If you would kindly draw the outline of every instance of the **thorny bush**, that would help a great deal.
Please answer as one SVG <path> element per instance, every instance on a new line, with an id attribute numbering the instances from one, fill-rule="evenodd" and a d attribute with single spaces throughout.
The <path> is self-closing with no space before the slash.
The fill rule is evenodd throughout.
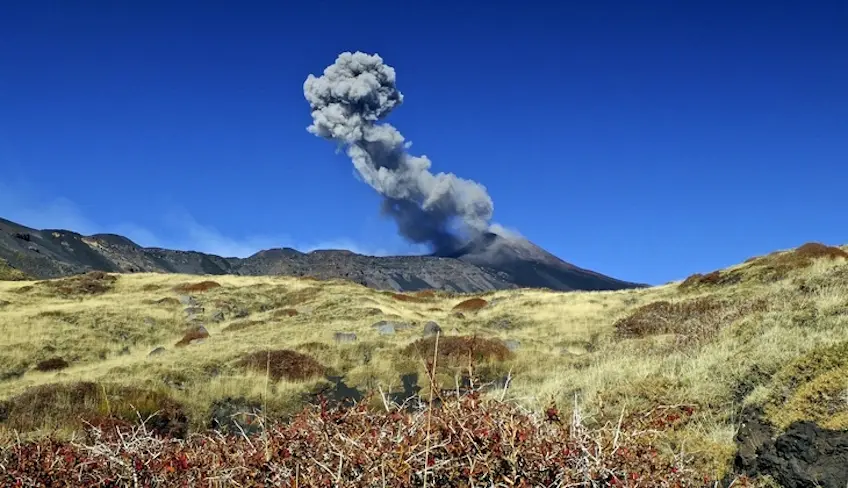
<path id="1" fill-rule="evenodd" d="M 652 447 L 653 429 L 638 421 L 587 429 L 577 414 L 562 419 L 555 405 L 539 416 L 525 411 L 511 403 L 484 399 L 476 393 L 449 399 L 439 407 L 409 412 L 390 405 L 385 412 L 375 412 L 362 403 L 352 408 L 328 408 L 326 402 L 307 408 L 286 423 L 268 424 L 264 432 L 254 435 L 224 435 L 216 432 L 198 433 L 184 439 L 164 438 L 148 433 L 143 427 L 90 428 L 81 443 L 51 439 L 15 443 L 0 451 L 0 485 L 17 487 L 192 486 L 282 486 L 286 487 L 373 486 L 411 487 L 428 486 L 588 486 L 657 487 L 715 486 L 714 481 L 693 471 L 690 458 L 680 453 L 671 458 Z"/>

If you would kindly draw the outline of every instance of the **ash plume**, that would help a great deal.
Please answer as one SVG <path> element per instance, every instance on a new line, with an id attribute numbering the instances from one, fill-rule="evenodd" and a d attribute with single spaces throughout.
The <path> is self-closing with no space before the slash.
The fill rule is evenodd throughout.
<path id="1" fill-rule="evenodd" d="M 493 213 L 493 203 L 484 186 L 477 182 L 441 172 L 434 175 L 430 170 L 431 162 L 426 156 L 412 156 L 407 151 L 410 145 L 398 130 L 388 123 L 378 123 L 403 101 L 403 94 L 397 89 L 395 70 L 384 63 L 381 57 L 360 52 L 339 54 L 334 64 L 326 68 L 321 76 L 309 75 L 304 84 L 304 94 L 310 105 L 313 122 L 307 129 L 312 134 L 337 143 L 345 149 L 360 177 L 384 198 L 382 212 L 395 220 L 401 235 L 412 242 L 429 244 L 436 253 L 448 252 L 458 247 L 463 239 L 471 239 L 487 230 Z"/>

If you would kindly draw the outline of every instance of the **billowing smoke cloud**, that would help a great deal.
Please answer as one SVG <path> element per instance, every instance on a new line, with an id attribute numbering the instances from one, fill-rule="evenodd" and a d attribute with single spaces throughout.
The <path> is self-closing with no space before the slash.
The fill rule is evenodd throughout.
<path id="1" fill-rule="evenodd" d="M 386 123 L 377 123 L 403 102 L 403 96 L 396 87 L 395 70 L 384 63 L 379 55 L 344 52 L 318 77 L 310 74 L 304 84 L 305 96 L 310 105 L 313 122 L 308 128 L 309 132 L 342 145 L 364 181 L 384 197 L 382 212 L 394 219 L 402 236 L 416 243 L 428 243 L 437 253 L 453 250 L 463 238 L 472 238 L 487 229 L 493 213 L 493 203 L 484 186 L 476 182 L 458 177 L 451 173 L 430 173 L 431 161 L 425 156 L 412 156 L 407 151 L 410 145 L 396 128 Z"/>

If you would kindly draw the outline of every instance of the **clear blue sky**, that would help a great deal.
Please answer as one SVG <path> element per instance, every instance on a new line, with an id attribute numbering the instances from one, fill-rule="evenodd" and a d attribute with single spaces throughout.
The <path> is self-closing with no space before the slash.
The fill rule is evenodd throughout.
<path id="1" fill-rule="evenodd" d="M 410 152 L 431 157 L 434 171 L 446 171 L 484 183 L 495 202 L 495 219 L 569 262 L 624 279 L 660 283 L 736 263 L 750 256 L 811 241 L 848 244 L 848 5 L 845 1 L 789 2 L 632 2 L 397 2 L 220 2 L 98 2 L 4 2 L 0 8 L 0 215 L 36 227 L 70 227 L 81 232 L 122 232 L 140 243 L 243 255 L 265 247 L 347 247 L 373 253 L 417 252 L 395 235 L 394 223 L 379 217 L 379 196 L 353 176 L 352 164 L 330 144 L 309 134 L 310 110 L 302 92 L 307 74 L 319 74 L 343 51 L 377 52 L 394 68 L 405 100 L 389 119 L 413 144 Z"/>

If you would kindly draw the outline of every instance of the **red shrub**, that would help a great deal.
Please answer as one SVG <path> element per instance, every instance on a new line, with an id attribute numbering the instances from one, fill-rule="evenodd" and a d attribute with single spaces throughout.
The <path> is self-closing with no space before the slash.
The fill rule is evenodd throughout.
<path id="1" fill-rule="evenodd" d="M 188 283 L 175 286 L 173 290 L 182 293 L 186 293 L 205 292 L 217 288 L 221 287 L 221 285 L 214 281 L 203 281 L 195 283 Z"/>
<path id="2" fill-rule="evenodd" d="M 447 400 L 439 407 L 414 413 L 369 411 L 363 403 L 351 409 L 317 406 L 303 411 L 286 424 L 271 424 L 266 431 L 249 437 L 240 435 L 194 435 L 185 440 L 152 437 L 140 429 L 118 433 L 113 430 L 91 430 L 83 443 L 64 442 L 53 439 L 17 443 L 0 450 L 0 484 L 12 486 L 74 486 L 82 488 L 106 486 L 205 486 L 209 485 L 307 487 L 348 486 L 386 486 L 409 488 L 428 484 L 432 486 L 612 486 L 633 487 L 712 486 L 714 481 L 697 473 L 691 466 L 692 455 L 682 455 L 675 461 L 654 446 L 651 431 L 609 428 L 593 429 L 562 421 L 554 405 L 543 415 L 534 415 L 505 402 L 485 401 L 473 394 Z"/>
<path id="3" fill-rule="evenodd" d="M 454 306 L 452 310 L 461 311 L 474 311 L 479 310 L 485 307 L 488 303 L 487 301 L 481 298 L 472 298 L 461 302 Z"/>

